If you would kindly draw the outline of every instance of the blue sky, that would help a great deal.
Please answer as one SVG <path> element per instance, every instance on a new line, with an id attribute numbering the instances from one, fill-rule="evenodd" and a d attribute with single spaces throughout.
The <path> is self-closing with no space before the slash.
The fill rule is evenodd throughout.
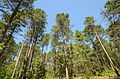
<path id="1" fill-rule="evenodd" d="M 71 25 L 75 25 L 74 26 L 72 29 L 74 33 L 75 31 L 76 30 L 80 30 L 82 31 L 84 29 L 85 25 L 83 25 L 83 24 L 85 17 L 90 16 L 94 16 L 97 21 L 97 24 L 102 24 L 103 27 L 106 27 L 106 24 L 104 23 L 102 15 L 100 15 L 100 13 L 104 8 L 104 6 L 107 0 L 37 0 L 34 4 L 35 8 L 39 8 L 44 10 L 48 16 L 47 17 L 47 21 L 48 23 L 46 27 L 47 27 L 46 30 L 47 33 L 50 33 L 51 31 L 52 26 L 55 25 L 55 18 L 57 13 L 68 13 L 70 15 Z M 16 42 L 18 43 L 24 38 L 22 37 L 21 37 L 17 36 L 16 38 Z"/>
<path id="2" fill-rule="evenodd" d="M 39 8 L 44 10 L 48 16 L 47 18 L 47 22 L 48 22 L 46 31 L 49 33 L 51 30 L 53 24 L 54 26 L 55 22 L 55 18 L 57 13 L 68 13 L 70 16 L 71 24 L 75 26 L 71 29 L 74 31 L 77 30 L 81 30 L 81 32 L 84 28 L 83 22 L 84 22 L 85 17 L 90 16 L 94 16 L 95 18 L 98 22 L 98 24 L 102 24 L 105 27 L 102 23 L 103 23 L 103 18 L 100 14 L 100 13 L 103 9 L 104 8 L 104 4 L 105 4 L 107 0 L 37 0 L 34 5 L 35 5 L 35 8 Z"/>
<path id="3" fill-rule="evenodd" d="M 44 10 L 48 16 L 47 17 L 47 23 L 48 21 L 46 32 L 48 33 L 52 32 L 51 31 L 52 26 L 56 24 L 55 22 L 56 14 L 59 13 L 68 13 L 70 15 L 71 25 L 75 25 L 74 26 L 72 29 L 74 33 L 75 31 L 76 30 L 80 30 L 82 31 L 84 29 L 85 25 L 83 25 L 83 24 L 85 17 L 90 16 L 94 16 L 97 21 L 97 24 L 101 24 L 103 27 L 107 27 L 106 26 L 103 20 L 103 16 L 99 14 L 101 13 L 100 12 L 104 9 L 104 6 L 107 0 L 37 0 L 34 5 L 35 5 L 35 8 L 39 8 Z M 51 48 L 49 45 L 47 53 Z"/>

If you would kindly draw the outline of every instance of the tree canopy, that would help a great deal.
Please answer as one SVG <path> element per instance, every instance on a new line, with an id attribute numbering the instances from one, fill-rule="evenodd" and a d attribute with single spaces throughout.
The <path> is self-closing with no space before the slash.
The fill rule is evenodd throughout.
<path id="1" fill-rule="evenodd" d="M 97 24 L 97 21 L 94 16 L 89 16 L 84 19 L 84 26 L 83 24 L 84 29 L 81 32 L 79 27 L 76 31 L 71 30 L 73 29 L 71 28 L 75 28 L 70 19 L 70 14 L 66 13 L 57 13 L 56 16 L 55 20 L 55 24 L 52 25 L 51 32 L 46 31 L 46 28 L 51 28 L 47 26 L 48 21 L 47 20 L 47 16 L 48 16 L 45 11 L 39 8 L 35 8 L 34 5 L 35 0 L 3 0 L 1 1 L 0 2 L 0 13 L 1 11 L 0 18 L 0 79 L 56 79 L 75 79 L 81 77 L 79 78 L 86 79 L 95 79 L 92 77 L 101 76 L 106 76 L 111 77 L 111 74 L 114 78 L 120 76 L 120 0 L 113 0 L 107 1 L 105 5 L 104 6 L 105 10 L 100 12 L 104 18 L 105 22 L 108 22 L 108 25 L 106 29 L 101 25 L 103 24 Z M 20 36 L 24 38 L 20 38 L 18 39 L 22 39 L 21 42 L 17 43 L 17 39 L 15 37 Z"/>

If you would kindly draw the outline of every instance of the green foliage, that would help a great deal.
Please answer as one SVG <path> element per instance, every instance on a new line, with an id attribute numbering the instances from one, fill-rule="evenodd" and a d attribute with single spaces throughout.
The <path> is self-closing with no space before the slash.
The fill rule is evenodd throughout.
<path id="1" fill-rule="evenodd" d="M 80 42 L 84 42 L 83 41 L 86 37 L 85 36 L 81 31 L 77 30 L 76 30 L 74 38 L 75 38 L 76 42 L 76 43 Z"/>
<path id="2" fill-rule="evenodd" d="M 45 34 L 42 39 L 43 40 L 40 40 L 41 45 L 42 47 L 47 46 L 48 46 L 50 38 L 51 38 L 49 34 Z"/>
<path id="3" fill-rule="evenodd" d="M 120 38 L 120 29 L 119 25 L 120 27 L 120 22 L 119 18 L 120 14 L 120 6 L 119 8 L 120 4 L 120 1 L 118 0 L 111 0 L 113 1 L 109 1 L 105 4 L 104 8 L 105 6 L 106 9 L 104 13 L 105 17 L 108 21 L 109 23 L 110 21 L 110 24 L 106 31 L 108 32 L 110 38 L 109 39 L 113 44 L 113 45 L 115 48 L 115 50 L 116 48 L 119 53 L 120 45 L 119 47 L 120 41 L 119 42 Z"/>
<path id="4" fill-rule="evenodd" d="M 5 48 L 5 47 L 1 42 L 0 45 L 0 50 L 4 50 L 2 49 Z"/>
<path id="5" fill-rule="evenodd" d="M 105 5 L 104 7 L 108 9 L 107 12 L 109 14 L 115 14 L 119 13 L 120 9 L 119 5 L 120 7 L 120 1 L 118 0 L 114 0 L 112 1 L 108 1 Z"/>
<path id="6" fill-rule="evenodd" d="M 103 72 L 102 73 L 103 76 L 110 75 L 115 75 L 114 71 L 109 69 L 107 69 Z"/>
<path id="7" fill-rule="evenodd" d="M 95 22 L 94 17 L 86 17 L 84 23 L 85 24 L 89 24 L 87 25 L 91 24 L 94 24 Z"/>
<path id="8" fill-rule="evenodd" d="M 34 8 L 33 4 L 35 0 L 6 0 L 2 1 L 2 3 L 5 7 L 0 9 L 2 9 L 3 10 L 0 23 L 0 36 L 3 38 L 0 38 L 0 79 L 10 79 L 14 69 L 16 69 L 14 76 L 15 79 L 62 79 L 66 77 L 67 73 L 66 74 L 66 69 L 68 69 L 68 75 L 70 79 L 81 76 L 89 79 L 93 76 L 115 75 L 114 71 L 111 70 L 110 62 L 109 62 L 108 58 L 104 52 L 100 43 L 97 37 L 97 34 L 112 60 L 115 67 L 119 72 L 120 68 L 120 52 L 119 54 L 120 48 L 120 17 L 119 19 L 120 11 L 120 1 L 118 0 L 113 0 L 106 2 L 104 16 L 110 23 L 107 29 L 105 29 L 100 25 L 94 24 L 97 22 L 96 21 L 93 16 L 86 17 L 84 23 L 85 27 L 83 31 L 77 30 L 73 33 L 71 27 L 72 29 L 72 26 L 69 17 L 71 16 L 68 14 L 62 13 L 58 13 L 56 16 L 56 24 L 52 26 L 51 33 L 45 33 L 45 32 L 47 21 L 46 16 L 47 18 L 47 16 L 44 10 L 40 9 L 34 9 Z M 17 33 L 25 33 L 23 42 L 18 45 L 15 41 L 17 36 L 13 34 L 15 34 L 20 35 Z M 21 32 L 25 30 L 27 30 L 27 32 Z M 20 53 L 20 59 L 18 56 Z M 17 66 L 15 66 L 15 63 L 17 63 Z M 17 62 L 18 57 L 19 61 Z M 44 52 L 46 51 L 50 51 L 48 52 Z M 46 50 L 45 49 L 46 46 Z"/>
<path id="9" fill-rule="evenodd" d="M 13 71 L 12 71 L 14 67 L 15 64 L 13 62 L 12 64 L 6 65 L 3 66 L 5 67 L 1 67 L 0 70 L 0 79 L 10 79 L 11 77 L 11 75 Z"/>

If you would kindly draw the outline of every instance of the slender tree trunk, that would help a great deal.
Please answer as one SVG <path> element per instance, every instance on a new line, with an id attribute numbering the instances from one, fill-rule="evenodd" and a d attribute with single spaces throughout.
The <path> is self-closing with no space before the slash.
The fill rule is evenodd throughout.
<path id="1" fill-rule="evenodd" d="M 24 38 L 24 40 L 22 44 L 21 48 L 18 54 L 18 59 L 16 61 L 15 67 L 12 74 L 11 79 L 14 79 L 14 75 L 15 75 L 18 64 L 20 59 L 21 53 L 23 49 L 24 45 L 24 43 L 26 40 L 26 38 Z M 26 35 L 27 37 L 27 34 Z"/>
<path id="2" fill-rule="evenodd" d="M 16 25 L 12 30 L 11 35 L 10 33 L 9 37 L 5 43 L 4 46 L 8 46 L 7 45 L 9 42 L 16 28 Z M 0 54 L 0 59 L 4 53 L 4 52 L 7 47 L 4 47 Z"/>
<path id="3" fill-rule="evenodd" d="M 70 75 L 71 79 L 74 79 L 74 67 L 72 59 L 73 60 L 73 50 L 72 43 L 69 50 L 71 50 L 68 52 L 70 52 L 69 56 L 71 53 L 72 56 L 70 57 L 71 67 L 71 77 Z"/>
<path id="4" fill-rule="evenodd" d="M 96 35 L 96 36 L 98 39 L 105 53 L 109 60 L 111 68 L 113 69 L 114 72 L 115 70 L 116 75 L 119 76 L 120 76 L 120 75 L 115 67 L 113 62 L 105 48 L 103 44 L 102 43 L 102 42 L 97 33 L 94 27 L 92 26 L 93 29 Z"/>
<path id="5" fill-rule="evenodd" d="M 23 79 L 26 79 L 26 75 L 27 69 L 29 63 L 29 59 L 31 58 L 29 58 L 32 50 L 32 46 L 31 44 L 28 55 L 25 66 L 24 70 L 24 74 Z"/>
<path id="6" fill-rule="evenodd" d="M 37 37 L 36 37 L 34 42 L 33 51 L 32 51 L 30 56 L 29 65 L 28 64 L 30 70 L 30 67 L 32 67 L 32 63 L 31 65 L 33 58 L 34 54 L 36 45 Z"/>
<path id="7" fill-rule="evenodd" d="M 13 30 L 9 36 L 9 37 L 5 43 L 4 46 L 8 46 L 6 45 L 8 44 L 10 39 L 11 39 L 12 35 L 13 34 L 16 27 L 14 27 Z M 2 51 L 0 53 L 0 59 L 2 59 L 3 53 L 4 55 L 5 49 L 8 47 L 4 47 Z M 0 64 L 1 62 L 0 67 L 3 67 L 1 66 L 5 63 L 2 63 L 6 60 L 0 60 Z"/>
<path id="8" fill-rule="evenodd" d="M 33 53 L 34 51 L 35 50 L 31 51 L 30 56 L 28 63 L 28 68 L 30 69 L 32 65 L 31 61 L 32 62 Z"/>
<path id="9" fill-rule="evenodd" d="M 55 78 L 56 76 L 56 52 L 55 48 L 53 48 L 54 54 L 54 63 L 53 68 Z"/>
<path id="10" fill-rule="evenodd" d="M 66 47 L 64 47 L 65 57 L 65 65 L 66 69 L 65 67 L 66 75 L 66 79 L 69 79 L 68 69 L 67 64 L 67 56 Z"/>
<path id="11" fill-rule="evenodd" d="M 63 69 L 63 65 L 61 64 L 63 64 L 62 59 L 62 55 L 60 58 L 60 64 L 59 75 L 59 79 L 62 79 L 63 77 L 61 68 L 62 69 Z"/>
<path id="12" fill-rule="evenodd" d="M 21 4 L 22 0 L 20 0 L 19 4 L 17 5 L 12 14 L 8 23 L 5 27 L 4 31 L 2 31 L 2 37 L 0 43 L 2 43 L 5 37 L 7 31 L 11 25 L 11 23 L 12 23 L 14 18 L 19 10 L 19 8 Z"/>
<path id="13" fill-rule="evenodd" d="M 24 70 L 22 74 L 22 79 L 26 79 L 26 73 L 28 68 L 29 62 L 30 57 L 32 49 L 34 37 L 32 37 L 32 43 L 31 43 L 29 51 L 27 56 L 26 57 L 25 61 L 24 62 L 23 70 Z"/>
<path id="14" fill-rule="evenodd" d="M 21 53 L 23 49 L 23 42 L 20 50 L 20 51 L 18 55 L 18 59 L 16 61 L 15 67 L 13 71 L 11 79 L 13 79 L 16 71 L 16 69 L 18 65 L 21 54 Z"/>
<path id="15" fill-rule="evenodd" d="M 66 68 L 66 79 L 69 79 L 68 70 L 67 65 Z"/>

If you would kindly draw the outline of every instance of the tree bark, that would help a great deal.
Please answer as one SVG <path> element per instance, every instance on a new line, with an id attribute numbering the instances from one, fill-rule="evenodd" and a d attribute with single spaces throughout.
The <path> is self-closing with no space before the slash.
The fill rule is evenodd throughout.
<path id="1" fill-rule="evenodd" d="M 18 59 L 16 61 L 15 67 L 13 71 L 11 79 L 13 79 L 16 71 L 16 69 L 18 65 L 21 54 L 23 47 L 23 42 L 20 50 L 20 51 L 18 55 Z"/>
<path id="2" fill-rule="evenodd" d="M 53 68 L 55 78 L 56 76 L 56 52 L 55 48 L 53 48 L 54 54 L 54 63 Z"/>
<path id="3" fill-rule="evenodd" d="M 30 67 L 33 65 L 31 64 L 32 62 L 35 50 L 36 43 L 37 39 L 37 36 L 34 41 L 33 51 L 32 51 L 30 55 L 29 66 L 28 64 L 30 70 Z"/>
<path id="4" fill-rule="evenodd" d="M 24 63 L 23 70 L 24 70 L 22 74 L 22 79 L 26 79 L 26 73 L 28 68 L 29 62 L 30 57 L 32 49 L 34 37 L 32 37 L 32 43 L 31 43 L 29 51 L 27 56 L 26 57 L 25 61 L 24 59 Z"/>
<path id="5" fill-rule="evenodd" d="M 18 59 L 16 61 L 15 67 L 12 74 L 11 79 L 14 79 L 14 75 L 15 75 L 18 64 L 20 59 L 21 53 L 23 49 L 24 45 L 24 42 L 27 40 L 24 38 L 25 39 L 22 44 L 21 48 L 18 54 Z M 27 34 L 26 33 L 26 35 L 27 35 Z"/>
<path id="6" fill-rule="evenodd" d="M 66 47 L 64 47 L 65 57 L 65 65 L 66 69 L 65 67 L 66 75 L 66 79 L 69 79 L 68 69 L 67 65 L 67 61 L 66 57 L 67 57 Z"/>
<path id="7" fill-rule="evenodd" d="M 102 42 L 97 33 L 94 27 L 92 26 L 93 29 L 96 35 L 96 36 L 98 39 L 105 53 L 109 60 L 110 64 L 111 67 L 114 72 L 115 70 L 116 75 L 119 76 L 120 76 L 120 75 L 115 67 L 113 62 L 105 48 L 103 44 L 102 43 Z"/>
<path id="8" fill-rule="evenodd" d="M 16 25 L 12 30 L 11 35 L 10 33 L 9 37 L 5 43 L 4 46 L 8 46 L 7 45 L 9 42 L 16 28 Z M 0 59 L 4 53 L 4 52 L 7 47 L 4 47 L 0 54 Z"/>
<path id="9" fill-rule="evenodd" d="M 13 12 L 7 25 L 5 27 L 3 32 L 2 30 L 2 37 L 0 43 L 2 43 L 5 37 L 7 31 L 11 25 L 11 23 L 12 23 L 14 18 L 19 10 L 19 8 L 21 4 L 22 0 L 20 0 L 19 4 L 18 4 Z"/>
<path id="10" fill-rule="evenodd" d="M 67 65 L 66 68 L 66 79 L 69 79 L 68 70 Z"/>

